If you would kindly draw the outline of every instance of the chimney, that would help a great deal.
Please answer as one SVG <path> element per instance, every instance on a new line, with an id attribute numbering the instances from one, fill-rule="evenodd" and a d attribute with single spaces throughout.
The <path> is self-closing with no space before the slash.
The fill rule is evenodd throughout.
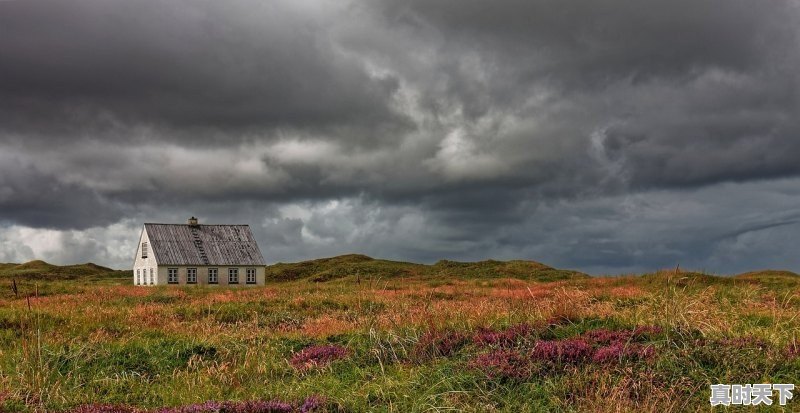
<path id="1" fill-rule="evenodd" d="M 193 226 L 198 226 L 198 219 L 193 216 L 192 217 L 188 219 L 188 225 Z"/>

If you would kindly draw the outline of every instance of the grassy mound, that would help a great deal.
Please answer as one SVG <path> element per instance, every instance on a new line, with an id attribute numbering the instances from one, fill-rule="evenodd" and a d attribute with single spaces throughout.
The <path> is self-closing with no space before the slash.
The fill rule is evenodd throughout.
<path id="1" fill-rule="evenodd" d="M 759 271 L 755 271 L 743 273 L 735 276 L 734 278 L 739 279 L 755 280 L 776 279 L 791 279 L 800 280 L 800 274 L 795 273 L 790 271 L 776 270 L 763 270 Z"/>
<path id="2" fill-rule="evenodd" d="M 545 281 L 588 278 L 588 275 L 574 271 L 556 269 L 538 262 L 521 260 L 507 261 L 490 260 L 477 262 L 462 262 L 443 260 L 431 265 L 376 259 L 364 255 L 352 254 L 295 263 L 279 263 L 266 267 L 267 280 L 284 280 L 307 279 L 316 283 L 350 276 L 367 278 L 376 277 L 407 277 L 411 276 L 428 277 L 492 278 L 504 277 Z"/>
<path id="3" fill-rule="evenodd" d="M 576 271 L 556 269 L 535 261 L 517 260 L 506 261 L 488 260 L 476 262 L 462 262 L 442 260 L 428 268 L 436 275 L 447 276 L 455 276 L 469 278 L 494 278 L 503 277 L 523 279 L 534 279 L 540 281 L 551 281 L 588 278 L 588 275 Z"/>
<path id="4" fill-rule="evenodd" d="M 339 256 L 312 260 L 295 263 L 278 263 L 266 267 L 266 279 L 283 280 L 308 279 L 312 281 L 320 282 L 350 276 L 360 276 L 369 277 L 384 276 L 391 277 L 421 275 L 425 265 L 411 263 L 376 259 L 361 254 L 351 254 Z"/>
<path id="5" fill-rule="evenodd" d="M 130 271 L 118 271 L 92 263 L 61 266 L 55 265 L 39 260 L 35 260 L 21 264 L 0 264 L 0 277 L 13 278 L 24 280 L 65 280 L 83 278 L 122 277 L 128 275 Z"/>

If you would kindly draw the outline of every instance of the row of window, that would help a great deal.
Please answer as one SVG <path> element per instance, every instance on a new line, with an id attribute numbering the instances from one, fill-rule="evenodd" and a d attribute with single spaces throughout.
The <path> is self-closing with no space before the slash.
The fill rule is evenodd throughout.
<path id="1" fill-rule="evenodd" d="M 228 268 L 228 284 L 239 284 L 239 268 Z M 187 284 L 197 284 L 197 268 L 187 268 L 187 273 L 186 280 Z M 168 268 L 168 284 L 178 284 L 178 268 Z M 218 268 L 208 268 L 208 284 L 218 284 Z M 246 268 L 246 284 L 256 284 L 256 268 Z"/>
<path id="2" fill-rule="evenodd" d="M 136 285 L 154 285 L 154 269 L 150 267 L 149 272 L 149 284 L 148 281 L 148 269 L 141 269 L 143 270 L 137 269 L 136 272 Z"/>

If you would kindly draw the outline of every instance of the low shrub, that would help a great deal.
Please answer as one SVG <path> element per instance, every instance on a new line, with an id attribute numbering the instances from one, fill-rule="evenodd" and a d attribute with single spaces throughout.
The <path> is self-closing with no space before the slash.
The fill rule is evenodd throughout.
<path id="1" fill-rule="evenodd" d="M 472 359 L 469 364 L 470 368 L 483 372 L 489 379 L 507 380 L 518 381 L 527 379 L 532 375 L 533 367 L 530 358 L 518 351 L 512 350 L 496 350 L 488 353 L 481 354 Z"/>
<path id="2" fill-rule="evenodd" d="M 68 413 L 133 413 L 138 411 L 132 407 L 122 405 L 100 404 L 91 404 L 89 405 L 83 405 L 68 411 Z"/>
<path id="3" fill-rule="evenodd" d="M 627 344 L 625 343 L 617 342 L 610 345 L 597 349 L 592 357 L 592 361 L 596 363 L 607 363 L 625 361 L 639 361 L 651 358 L 654 354 L 654 348 L 651 346 L 645 346 L 640 344 L 632 343 Z"/>
<path id="4" fill-rule="evenodd" d="M 292 403 L 279 400 L 233 401 L 209 401 L 202 403 L 183 406 L 169 407 L 164 407 L 152 410 L 143 410 L 123 405 L 115 405 L 93 404 L 80 406 L 66 412 L 69 413 L 145 413 L 149 412 L 156 413 L 296 413 L 307 413 L 323 411 L 327 400 L 321 396 L 314 395 L 307 398 L 301 403 Z"/>
<path id="5" fill-rule="evenodd" d="M 290 359 L 290 363 L 295 369 L 302 370 L 318 367 L 323 367 L 336 360 L 345 358 L 350 354 L 349 350 L 341 346 L 330 344 L 328 345 L 320 345 L 308 347 L 294 354 Z"/>
<path id="6" fill-rule="evenodd" d="M 610 344 L 630 342 L 634 341 L 639 342 L 651 340 L 656 336 L 664 332 L 660 326 L 647 326 L 638 326 L 631 330 L 619 330 L 597 329 L 588 331 L 581 336 L 590 342 L 597 344 Z"/>
<path id="7" fill-rule="evenodd" d="M 551 341 L 543 340 L 536 342 L 531 353 L 532 358 L 539 361 L 554 363 L 578 363 L 591 358 L 593 353 L 592 347 L 585 340 L 578 338 L 573 339 L 561 340 L 553 340 Z"/>
<path id="8" fill-rule="evenodd" d="M 531 336 L 534 332 L 534 327 L 526 323 L 522 323 L 511 326 L 504 330 L 500 331 L 492 329 L 480 328 L 472 339 L 478 345 L 490 346 L 509 347 L 513 346 L 523 339 Z"/>

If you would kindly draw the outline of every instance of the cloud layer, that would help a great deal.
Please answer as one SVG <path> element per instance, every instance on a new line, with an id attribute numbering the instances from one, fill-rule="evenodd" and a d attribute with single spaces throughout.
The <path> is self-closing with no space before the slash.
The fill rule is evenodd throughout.
<path id="1" fill-rule="evenodd" d="M 406 260 L 525 258 L 596 272 L 640 271 L 679 264 L 721 273 L 768 266 L 800 270 L 791 246 L 800 220 L 800 79 L 795 68 L 800 64 L 800 4 L 793 0 L 776 0 L 753 7 L 752 2 L 723 0 L 478 1 L 463 0 L 346 2 L 319 0 L 259 2 L 254 0 L 214 1 L 18 0 L 0 4 L 0 261 L 19 261 L 36 257 L 62 262 L 93 261 L 124 268 L 142 222 L 180 222 L 194 214 L 207 222 L 252 224 L 269 261 L 285 261 L 354 251 Z"/>

